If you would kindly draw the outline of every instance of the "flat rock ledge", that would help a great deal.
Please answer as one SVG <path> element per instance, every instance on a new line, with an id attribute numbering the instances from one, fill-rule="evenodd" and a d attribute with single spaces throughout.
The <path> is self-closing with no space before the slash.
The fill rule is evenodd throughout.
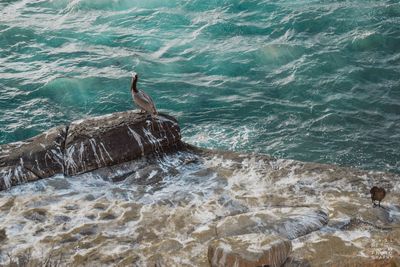
<path id="1" fill-rule="evenodd" d="M 247 234 L 217 239 L 210 243 L 208 250 L 208 258 L 209 262 L 212 267 L 237 266 L 244 267 L 252 267 L 261 266 L 278 267 L 283 265 L 287 258 L 292 248 L 291 241 L 276 235 L 252 234 Z"/>
<path id="2" fill-rule="evenodd" d="M 67 176 L 71 176 L 130 161 L 150 154 L 174 151 L 182 147 L 180 129 L 176 119 L 166 114 L 160 114 L 155 118 L 132 111 L 127 111 L 75 121 L 67 125 L 53 128 L 39 135 L 24 141 L 7 144 L 0 146 L 0 190 L 4 190 L 16 185 L 49 177 L 59 173 Z"/>

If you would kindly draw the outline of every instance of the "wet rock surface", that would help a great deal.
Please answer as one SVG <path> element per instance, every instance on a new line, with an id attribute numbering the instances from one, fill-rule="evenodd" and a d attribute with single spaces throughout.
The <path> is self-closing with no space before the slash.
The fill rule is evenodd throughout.
<path id="1" fill-rule="evenodd" d="M 66 127 L 57 127 L 30 139 L 20 142 L 13 143 L 0 146 L 0 190 L 3 190 L 11 186 L 52 176 L 58 173 L 63 173 L 63 148 L 65 141 Z"/>
<path id="2" fill-rule="evenodd" d="M 248 234 L 246 235 L 239 235 L 215 240 L 210 243 L 208 250 L 208 259 L 211 267 L 216 267 L 241 266 L 245 267 L 260 266 L 281 267 L 286 260 L 291 250 L 291 241 L 275 235 L 253 234 Z"/>
<path id="3" fill-rule="evenodd" d="M 156 117 L 152 118 L 146 115 L 142 115 L 132 112 L 121 112 L 99 117 L 90 118 L 83 120 L 72 122 L 69 127 L 65 145 L 65 174 L 70 176 L 129 161 L 154 152 L 163 153 L 179 148 L 180 140 L 180 129 L 176 120 L 172 117 L 165 114 L 160 114 Z"/>
<path id="4" fill-rule="evenodd" d="M 30 139 L 23 141 L 0 146 L 0 191 L 15 185 L 44 178 L 50 177 L 56 174 L 62 174 L 70 176 L 130 161 L 152 153 L 163 153 L 176 150 L 181 146 L 180 139 L 180 129 L 176 120 L 169 115 L 161 114 L 154 118 L 131 111 L 126 111 L 72 122 L 70 125 L 57 127 Z"/>
<path id="5" fill-rule="evenodd" d="M 15 256 L 24 255 L 31 249 L 33 260 L 42 257 L 43 253 L 57 259 L 62 255 L 63 265 L 104 266 L 210 266 L 208 248 L 216 242 L 251 235 L 258 237 L 274 235 L 284 240 L 290 239 L 292 248 L 283 266 L 390 266 L 396 263 L 400 250 L 400 176 L 394 174 L 343 168 L 331 165 L 276 159 L 267 156 L 252 154 L 243 154 L 195 149 L 188 147 L 173 153 L 151 154 L 136 160 L 105 167 L 66 178 L 61 175 L 22 185 L 0 193 L 0 226 L 6 237 L 0 244 L 0 265 L 8 262 L 8 254 Z M 369 190 L 374 185 L 384 187 L 387 192 L 381 208 L 372 206 Z"/>

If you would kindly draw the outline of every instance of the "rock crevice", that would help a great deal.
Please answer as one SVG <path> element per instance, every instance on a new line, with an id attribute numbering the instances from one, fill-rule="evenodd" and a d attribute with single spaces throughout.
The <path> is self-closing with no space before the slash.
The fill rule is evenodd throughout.
<path id="1" fill-rule="evenodd" d="M 66 141 L 70 125 L 71 124 L 69 124 L 65 126 L 65 132 L 64 139 L 61 146 L 63 158 L 62 165 L 63 163 L 63 174 L 66 175 L 65 170 L 66 169 L 65 162 L 64 158 L 65 154 Z"/>

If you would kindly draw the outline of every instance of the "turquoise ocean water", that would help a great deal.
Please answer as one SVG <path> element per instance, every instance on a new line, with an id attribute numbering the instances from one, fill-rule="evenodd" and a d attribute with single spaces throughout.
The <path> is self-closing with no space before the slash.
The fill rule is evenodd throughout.
<path id="1" fill-rule="evenodd" d="M 9 1 L 0 0 L 0 144 L 26 139 L 54 126 L 85 117 L 99 115 L 133 108 L 129 90 L 130 73 L 134 71 L 140 74 L 139 87 L 149 93 L 155 100 L 159 109 L 177 117 L 181 125 L 185 141 L 204 147 L 266 153 L 278 157 L 338 164 L 345 166 L 400 172 L 400 5 L 398 1 L 372 1 L 364 0 L 334 1 L 268 0 L 229 1 L 105 0 L 35 0 Z"/>

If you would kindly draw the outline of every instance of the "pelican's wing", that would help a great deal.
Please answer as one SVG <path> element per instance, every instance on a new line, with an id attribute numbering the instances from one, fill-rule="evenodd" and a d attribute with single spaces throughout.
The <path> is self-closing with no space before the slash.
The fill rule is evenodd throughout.
<path id="1" fill-rule="evenodd" d="M 142 97 L 149 103 L 154 103 L 151 97 L 144 92 L 144 91 L 141 90 L 139 91 Z"/>
<path id="2" fill-rule="evenodd" d="M 155 104 L 153 100 L 149 95 L 144 92 L 144 91 L 141 90 L 139 91 L 144 100 L 150 105 L 151 105 L 154 110 L 155 112 L 156 110 Z"/>

